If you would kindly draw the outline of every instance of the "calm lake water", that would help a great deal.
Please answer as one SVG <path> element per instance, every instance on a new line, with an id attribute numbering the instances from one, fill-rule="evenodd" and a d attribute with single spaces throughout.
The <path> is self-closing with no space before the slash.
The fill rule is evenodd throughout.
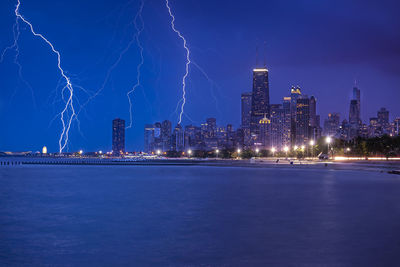
<path id="1" fill-rule="evenodd" d="M 144 166 L 2 166 L 0 170 L 0 266 L 34 266 L 38 265 L 61 266 L 309 266 L 400 266 L 400 176 L 376 172 L 319 170 L 288 168 L 251 168 Z"/>

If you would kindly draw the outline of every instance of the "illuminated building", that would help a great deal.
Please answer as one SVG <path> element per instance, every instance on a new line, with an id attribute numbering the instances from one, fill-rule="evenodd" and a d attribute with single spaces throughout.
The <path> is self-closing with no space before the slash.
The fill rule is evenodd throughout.
<path id="1" fill-rule="evenodd" d="M 144 128 L 144 152 L 145 152 L 149 153 L 154 152 L 154 125 L 152 124 L 146 124 Z"/>
<path id="2" fill-rule="evenodd" d="M 395 119 L 393 123 L 393 135 L 400 135 L 400 117 L 399 117 Z"/>
<path id="3" fill-rule="evenodd" d="M 191 149 L 194 150 L 203 150 L 204 148 L 204 144 L 202 138 L 201 132 L 201 128 L 196 126 L 190 125 L 189 125 L 185 127 L 184 142 L 185 150 Z"/>
<path id="4" fill-rule="evenodd" d="M 177 124 L 174 129 L 173 131 L 172 138 L 172 150 L 175 151 L 179 152 L 184 151 L 184 131 L 181 125 L 179 124 Z"/>
<path id="5" fill-rule="evenodd" d="M 112 150 L 114 155 L 119 155 L 125 153 L 125 120 L 124 120 L 117 118 L 113 120 L 112 125 Z"/>
<path id="6" fill-rule="evenodd" d="M 340 114 L 338 113 L 329 113 L 327 119 L 325 119 L 324 124 L 323 131 L 322 135 L 325 136 L 335 137 L 338 136 L 339 129 L 340 125 Z"/>
<path id="7" fill-rule="evenodd" d="M 251 139 L 253 144 L 259 143 L 258 137 L 260 133 L 259 124 L 260 120 L 263 118 L 265 114 L 268 119 L 270 115 L 269 106 L 270 103 L 269 90 L 268 71 L 265 67 L 260 69 L 253 69 L 253 85 L 251 105 L 250 130 Z"/>
<path id="8" fill-rule="evenodd" d="M 264 149 L 269 149 L 271 146 L 271 120 L 267 118 L 267 114 L 264 114 L 264 116 L 259 122 L 259 133 L 258 142 L 254 145 L 258 148 L 260 147 Z"/>
<path id="9" fill-rule="evenodd" d="M 252 92 L 246 92 L 241 95 L 241 128 L 242 128 L 245 135 L 245 142 L 249 147 L 251 138 L 250 136 L 250 132 L 251 112 L 251 108 Z"/>
<path id="10" fill-rule="evenodd" d="M 296 110 L 295 137 L 295 144 L 299 146 L 303 145 L 308 143 L 310 139 L 310 129 L 311 131 L 310 124 L 310 98 L 307 97 L 303 95 L 303 96 L 297 98 L 296 105 Z"/>
<path id="11" fill-rule="evenodd" d="M 285 104 L 285 99 L 283 104 L 271 104 L 270 107 L 271 114 L 270 118 L 271 122 L 271 147 L 277 148 L 279 150 L 283 149 L 283 147 L 290 145 L 290 99 L 289 103 Z"/>
<path id="12" fill-rule="evenodd" d="M 162 147 L 161 151 L 169 151 L 171 147 L 172 126 L 171 121 L 165 120 L 162 122 L 161 129 L 161 135 Z"/>
<path id="13" fill-rule="evenodd" d="M 160 122 L 156 122 L 155 124 L 154 122 L 154 131 L 153 138 L 154 136 L 153 145 L 153 151 L 159 150 L 161 151 L 163 150 L 163 146 L 162 131 L 162 125 Z"/>
<path id="14" fill-rule="evenodd" d="M 291 123 L 291 127 L 290 131 L 291 137 L 291 146 L 294 146 L 296 143 L 296 128 L 297 108 L 297 100 L 300 96 L 301 98 L 301 91 L 299 86 L 295 87 L 293 85 L 291 89 L 290 99 L 290 103 Z"/>

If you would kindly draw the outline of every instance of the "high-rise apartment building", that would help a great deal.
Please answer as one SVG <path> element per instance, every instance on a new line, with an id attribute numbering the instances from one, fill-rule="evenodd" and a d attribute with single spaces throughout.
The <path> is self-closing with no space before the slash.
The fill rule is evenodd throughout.
<path id="1" fill-rule="evenodd" d="M 113 154 L 118 155 L 125 153 L 125 120 L 124 120 L 117 118 L 113 120 L 112 125 L 112 150 Z"/>
<path id="2" fill-rule="evenodd" d="M 146 124 L 144 128 L 144 152 L 149 153 L 154 152 L 154 125 L 152 124 Z"/>

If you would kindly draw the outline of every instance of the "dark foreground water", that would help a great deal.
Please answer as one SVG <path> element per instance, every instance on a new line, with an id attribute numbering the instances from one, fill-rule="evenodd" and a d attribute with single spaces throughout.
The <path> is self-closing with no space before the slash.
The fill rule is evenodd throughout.
<path id="1" fill-rule="evenodd" d="M 281 169 L 225 168 L 218 167 L 96 166 L 19 166 L 0 168 L 0 266 L 34 266 L 38 265 L 59 266 L 224 266 L 400 266 L 400 177 L 381 173 L 352 171 Z"/>

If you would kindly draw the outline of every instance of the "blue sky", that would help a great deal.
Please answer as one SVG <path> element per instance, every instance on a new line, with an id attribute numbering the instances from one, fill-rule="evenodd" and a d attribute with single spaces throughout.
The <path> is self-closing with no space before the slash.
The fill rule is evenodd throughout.
<path id="1" fill-rule="evenodd" d="M 251 0 L 247 1 L 169 0 L 176 17 L 176 26 L 186 37 L 193 61 L 205 71 L 208 78 L 195 66 L 191 64 L 187 92 L 187 102 L 183 124 L 200 123 L 208 117 L 216 117 L 218 124 L 232 123 L 237 127 L 240 121 L 240 93 L 251 90 L 252 68 L 256 66 L 256 45 L 259 44 L 259 62 L 266 61 L 270 74 L 271 103 L 280 103 L 282 98 L 288 94 L 291 85 L 300 85 L 304 93 L 317 96 L 318 112 L 324 120 L 328 112 L 341 112 L 342 118 L 347 118 L 352 87 L 356 78 L 362 93 L 362 115 L 365 122 L 383 105 L 390 110 L 392 118 L 400 115 L 399 101 L 400 97 L 400 19 L 398 15 L 400 4 L 395 1 L 273 1 Z M 20 13 L 34 25 L 36 30 L 46 36 L 61 53 L 63 66 L 76 86 L 76 104 L 85 102 L 88 96 L 79 86 L 90 92 L 96 92 L 104 82 L 108 71 L 135 33 L 132 21 L 139 7 L 139 1 L 87 0 L 43 1 L 22 1 Z M 17 65 L 13 63 L 16 51 L 8 51 L 0 67 L 0 150 L 40 150 L 44 144 L 52 151 L 57 151 L 62 126 L 57 115 L 63 107 L 58 85 L 60 78 L 55 57 L 43 41 L 33 36 L 22 23 L 19 45 L 23 79 L 19 77 Z M 145 63 L 142 70 L 142 85 L 133 95 L 133 128 L 126 131 L 127 150 L 140 150 L 143 146 L 143 124 L 169 119 L 175 124 L 179 116 L 174 112 L 181 95 L 181 80 L 184 73 L 185 56 L 181 41 L 170 27 L 170 18 L 163 0 L 146 0 L 143 12 L 145 27 L 141 40 L 143 44 Z M 70 134 L 69 151 L 111 150 L 111 120 L 116 117 L 129 120 L 129 107 L 126 95 L 135 82 L 137 65 L 140 59 L 137 45 L 134 43 L 111 74 L 104 88 L 98 96 L 88 103 L 79 116 L 80 123 L 74 122 Z M 15 19 L 14 12 L 16 1 L 8 0 L 0 2 L 0 47 L 4 48 L 13 43 L 12 29 Z"/>

